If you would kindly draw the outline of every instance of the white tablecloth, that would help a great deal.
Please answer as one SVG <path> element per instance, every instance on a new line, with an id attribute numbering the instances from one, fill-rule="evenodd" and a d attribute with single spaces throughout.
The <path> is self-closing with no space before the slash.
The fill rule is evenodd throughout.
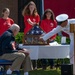
<path id="1" fill-rule="evenodd" d="M 27 45 L 25 46 L 21 44 L 19 45 L 21 48 L 25 48 L 29 50 L 30 52 L 30 56 L 32 60 L 42 59 L 46 59 L 50 58 L 54 59 L 63 58 L 69 58 L 69 54 L 70 48 L 69 47 L 71 46 L 67 45 L 58 45 L 54 46 L 46 45 L 39 45 L 41 46 L 37 45 L 38 46 L 34 45 L 35 46 L 31 45 Z"/>

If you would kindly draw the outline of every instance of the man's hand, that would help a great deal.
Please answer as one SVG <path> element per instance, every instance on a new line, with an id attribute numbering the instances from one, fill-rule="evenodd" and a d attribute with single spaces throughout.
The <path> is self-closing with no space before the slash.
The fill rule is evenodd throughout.
<path id="1" fill-rule="evenodd" d="M 41 36 L 39 39 L 39 41 L 44 42 L 45 42 Z"/>
<path id="2" fill-rule="evenodd" d="M 24 49 L 22 50 L 17 51 L 25 54 L 28 55 L 29 55 L 29 51 L 26 49 Z"/>

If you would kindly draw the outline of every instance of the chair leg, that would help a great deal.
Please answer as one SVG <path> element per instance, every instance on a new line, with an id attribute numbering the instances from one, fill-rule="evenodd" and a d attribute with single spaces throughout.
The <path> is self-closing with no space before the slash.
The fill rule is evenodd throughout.
<path id="1" fill-rule="evenodd" d="M 4 66 L 5 67 L 4 65 L 3 65 L 1 66 L 0 67 L 0 75 L 6 75 L 5 72 Z"/>
<path id="2" fill-rule="evenodd" d="M 6 75 L 6 65 L 2 65 L 4 66 L 1 66 L 0 73 L 0 75 Z M 20 72 L 21 71 L 12 71 L 17 75 L 21 75 Z"/>

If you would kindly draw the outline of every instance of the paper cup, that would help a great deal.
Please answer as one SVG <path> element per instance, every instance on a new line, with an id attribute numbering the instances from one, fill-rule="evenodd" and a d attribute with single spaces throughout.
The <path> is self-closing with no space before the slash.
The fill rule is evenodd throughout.
<path id="1" fill-rule="evenodd" d="M 66 37 L 61 37 L 61 44 L 66 44 Z"/>

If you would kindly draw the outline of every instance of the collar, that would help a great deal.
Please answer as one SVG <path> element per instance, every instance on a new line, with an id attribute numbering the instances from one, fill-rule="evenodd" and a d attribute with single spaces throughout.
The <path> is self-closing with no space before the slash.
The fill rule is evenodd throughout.
<path id="1" fill-rule="evenodd" d="M 14 36 L 13 32 L 11 31 L 13 30 L 8 29 L 7 31 L 9 32 Z"/>

